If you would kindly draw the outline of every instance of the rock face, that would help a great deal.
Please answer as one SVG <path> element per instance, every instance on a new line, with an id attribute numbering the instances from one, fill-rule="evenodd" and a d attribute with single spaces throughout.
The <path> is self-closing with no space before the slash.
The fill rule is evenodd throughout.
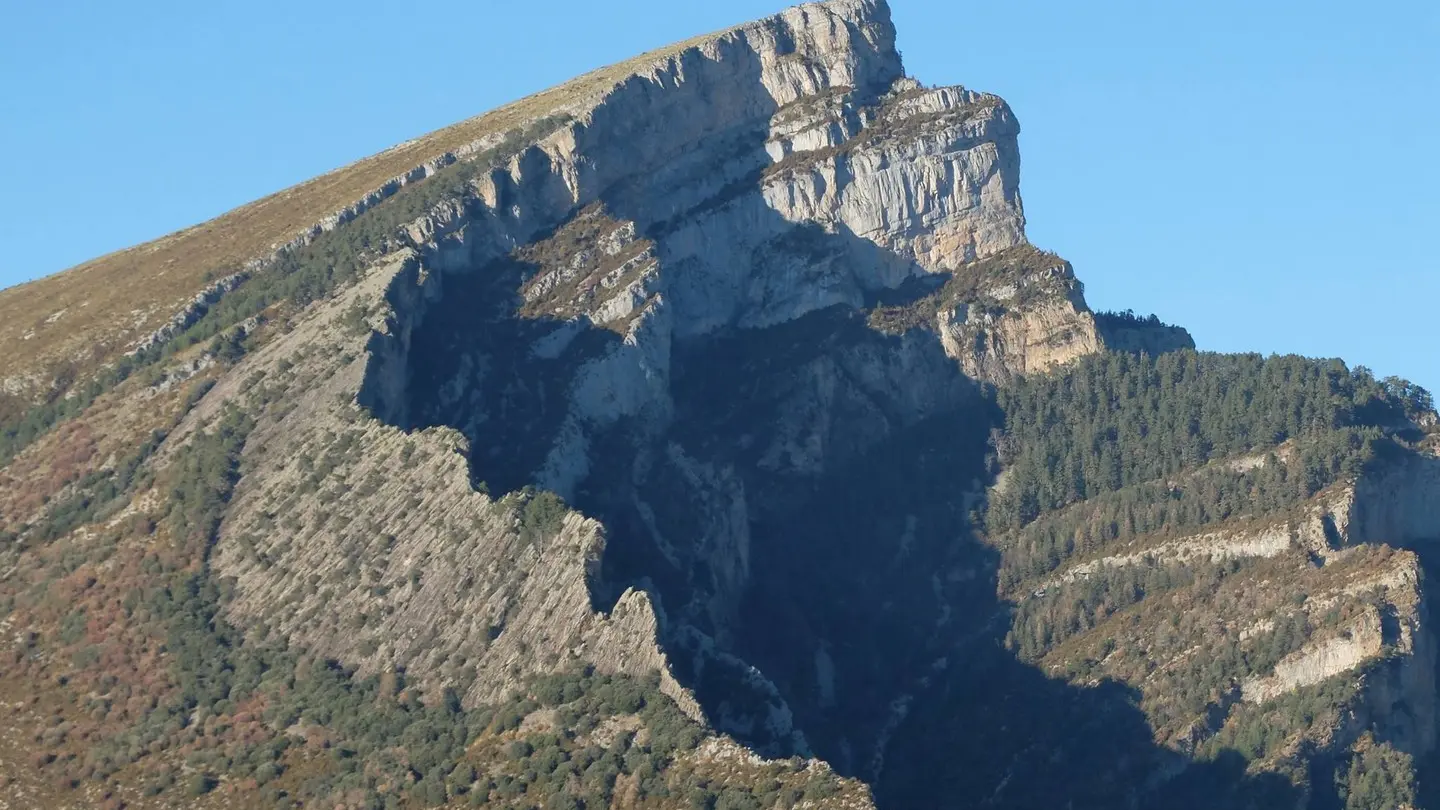
<path id="1" fill-rule="evenodd" d="M 220 574 L 235 579 L 231 614 L 369 671 L 402 668 L 429 683 L 465 682 L 466 699 L 483 702 L 513 689 L 525 676 L 582 661 L 638 674 L 668 662 L 665 689 L 699 714 L 768 751 L 810 753 L 816 744 L 850 768 L 883 755 L 860 741 L 894 722 L 888 707 L 914 676 L 907 670 L 873 680 L 848 657 L 868 654 L 835 632 L 758 633 L 752 626 L 813 548 L 778 540 L 853 485 L 845 476 L 875 455 L 947 429 L 970 453 L 946 460 L 961 487 L 979 488 L 986 419 L 950 416 L 979 405 L 976 380 L 1041 371 L 1103 348 L 1070 266 L 1026 244 L 1019 191 L 1018 124 L 1001 99 L 961 88 L 926 89 L 903 75 L 887 6 L 848 0 L 803 6 L 669 51 L 606 90 L 547 112 L 554 123 L 498 166 L 402 229 L 406 247 L 245 364 L 234 379 L 259 375 L 289 404 L 263 413 L 247 450 L 250 465 L 225 523 L 215 559 Z M 885 516 L 914 535 L 908 552 L 936 567 L 905 567 L 876 582 L 854 583 L 880 600 L 888 588 L 930 594 L 864 631 L 917 641 L 909 657 L 975 629 L 948 594 L 976 575 L 980 560 L 946 549 L 944 527 L 963 525 L 963 514 L 926 522 L 898 502 Z M 538 521 L 527 484 L 558 493 L 595 520 Z M 794 620 L 821 621 L 829 586 L 809 575 L 799 584 Z M 925 315 L 892 335 L 865 322 L 890 306 Z M 769 643 L 791 633 L 796 653 L 755 670 Z M 352 307 L 377 331 L 349 334 L 336 325 Z M 843 713 L 863 713 L 862 733 L 827 729 Z M 808 675 L 782 673 L 796 654 L 811 662 Z M 217 388 L 207 402 L 234 398 L 234 384 Z"/>
<path id="2" fill-rule="evenodd" d="M 486 284 L 515 285 L 522 275 L 533 350 L 536 356 L 574 362 L 570 403 L 535 482 L 569 497 L 589 469 L 587 448 L 595 432 L 628 417 L 669 418 L 672 344 L 730 330 L 775 327 L 831 306 L 859 307 L 916 279 L 983 276 L 976 261 L 1003 254 L 1030 258 L 1018 188 L 1017 123 L 1003 100 L 961 88 L 923 89 L 902 74 L 884 4 L 832 3 L 806 6 L 696 43 L 621 81 L 590 108 L 566 110 L 574 120 L 520 154 L 474 189 L 482 207 L 443 207 L 410 228 L 428 270 L 485 278 L 467 281 L 475 295 L 497 296 Z M 1055 263 L 988 294 L 984 309 L 958 299 L 930 325 L 969 375 L 989 380 L 1049 368 L 1105 346 L 1067 263 Z M 476 357 L 426 372 L 457 401 L 465 399 Z M 449 415 L 413 413 L 413 403 L 367 398 L 392 423 L 454 422 Z M 619 337 L 580 361 L 574 340 L 599 326 Z M 430 317 L 424 308 L 404 311 L 402 333 Z M 511 255 L 510 250 L 550 231 L 556 234 Z M 1130 333 L 1125 347 L 1144 342 Z"/>
<path id="3" fill-rule="evenodd" d="M 828 307 L 860 310 L 876 295 L 1024 244 L 1014 117 L 1000 99 L 956 88 L 925 90 L 904 77 L 883 3 L 836 2 L 806 6 L 699 41 L 645 65 L 597 96 L 552 112 L 566 121 L 403 230 L 408 247 L 376 266 L 362 284 L 311 311 L 300 326 L 245 362 L 232 380 L 266 379 L 269 395 L 247 449 L 248 466 L 218 545 L 214 565 L 237 584 L 230 615 L 374 672 L 396 667 L 433 681 L 465 680 L 467 701 L 493 700 L 527 676 L 583 660 L 638 675 L 665 663 L 656 643 L 667 633 L 712 671 L 730 666 L 771 704 L 759 714 L 719 708 L 739 728 L 761 723 L 784 750 L 808 750 L 776 688 L 728 650 L 751 579 L 751 525 L 758 507 L 734 465 L 664 438 L 679 408 L 700 408 L 702 380 L 677 383 L 675 355 L 704 356 L 718 336 L 791 329 L 794 342 L 834 326 Z M 861 455 L 877 442 L 974 395 L 934 337 L 908 336 L 896 344 L 858 335 L 859 322 L 841 317 L 853 345 L 795 360 L 803 380 L 773 406 L 779 420 L 758 464 L 777 475 L 814 476 Z M 532 483 L 616 517 L 645 536 L 615 551 L 600 524 L 573 516 L 550 527 L 526 527 L 531 499 L 494 499 L 472 489 L 471 480 L 485 481 L 496 496 Z M 687 577 L 682 586 L 639 589 L 641 560 L 655 554 Z M 587 496 L 581 489 L 599 465 L 624 465 L 626 495 Z M 198 425 L 242 392 L 234 380 L 218 386 L 191 418 Z M 655 447 L 620 458 L 600 451 L 624 426 L 629 447 Z M 371 336 L 337 326 L 356 307 L 370 312 Z M 676 616 L 667 630 L 650 604 L 665 599 Z M 337 406 L 354 396 L 379 422 Z M 668 680 L 666 690 L 699 715 L 690 695 Z M 679 491 L 689 505 L 683 517 L 665 499 Z"/>
<path id="4" fill-rule="evenodd" d="M 1377 610 L 1364 612 L 1361 617 L 1342 629 L 1338 635 L 1312 645 L 1277 663 L 1271 676 L 1250 678 L 1241 686 L 1243 698 L 1248 701 L 1262 703 L 1298 689 L 1320 683 L 1334 675 L 1356 669 L 1363 663 L 1379 656 L 1385 648 L 1381 618 Z"/>
<path id="5" fill-rule="evenodd" d="M 1412 547 L 1437 534 L 1434 465 L 1420 457 L 1315 495 L 1297 511 L 1111 547 L 995 596 L 998 540 L 980 534 L 1000 415 L 986 392 L 1105 351 L 1152 355 L 1195 347 L 1187 332 L 1154 320 L 1090 311 L 1071 264 L 1025 241 L 1015 117 L 1000 98 L 958 87 L 926 88 L 904 75 L 884 3 L 836 0 L 804 6 L 669 50 L 601 88 L 536 111 L 511 150 L 403 224 L 361 282 L 307 309 L 290 331 L 247 358 L 191 414 L 192 427 L 243 396 L 259 402 L 244 471 L 212 558 L 217 573 L 233 582 L 232 621 L 374 674 L 400 669 L 427 688 L 456 687 L 468 705 L 506 698 L 533 677 L 587 663 L 604 672 L 660 675 L 661 688 L 687 712 L 766 755 L 813 755 L 873 783 L 892 804 L 924 807 L 940 794 L 1001 796 L 1021 807 L 1054 797 L 1025 752 L 1036 745 L 1096 779 L 1092 807 L 1127 800 L 1113 785 L 1162 786 L 1248 721 L 1352 677 L 1358 679 L 1323 742 L 1339 751 L 1377 730 L 1415 756 L 1435 748 L 1434 651 L 1417 557 L 1373 551 L 1378 543 Z M 1094 582 L 1161 569 L 1198 611 L 1147 637 L 1090 617 L 1035 663 L 1055 674 L 1100 673 L 1135 688 L 1141 699 L 1045 679 L 998 647 L 1011 613 L 1084 603 Z M 1063 723 L 1002 722 L 990 748 L 945 725 L 945 717 L 990 722 L 975 693 Z M 1195 657 L 1259 662 L 1200 698 L 1187 693 Z M 968 775 L 936 775 L 940 749 L 979 763 Z M 1273 463 L 1262 454 L 1220 464 L 1240 476 Z M 464 170 L 470 155 L 424 173 Z M 1232 589 L 1201 587 L 1218 570 Z"/>
<path id="6" fill-rule="evenodd" d="M 1352 487 L 1340 494 L 1340 505 L 1348 508 L 1337 519 L 1337 529 L 1352 542 L 1384 542 L 1396 545 L 1410 546 L 1435 540 L 1440 522 L 1440 501 L 1435 497 L 1440 491 L 1440 458 L 1429 453 L 1407 457 L 1404 462 L 1385 469 L 1383 473 L 1360 477 Z"/>
<path id="7" fill-rule="evenodd" d="M 539 262 L 523 293 L 537 330 L 550 323 L 549 333 L 531 338 L 539 355 L 563 356 L 577 333 L 601 326 L 619 337 L 576 368 L 571 403 L 536 483 L 569 496 L 588 469 L 586 447 L 592 433 L 625 417 L 668 414 L 671 343 L 731 329 L 773 327 L 833 305 L 862 306 L 868 297 L 918 276 L 954 271 L 972 261 L 1023 244 L 1023 215 L 1018 193 L 1017 124 L 1000 99 L 956 88 L 925 91 L 903 77 L 884 4 L 840 3 L 807 6 L 697 43 L 620 82 L 589 109 L 568 111 L 575 119 L 479 183 L 476 194 L 485 205 L 476 212 L 446 209 L 410 230 L 423 241 L 426 268 L 492 278 L 498 264 L 528 264 L 523 252 L 510 259 L 509 250 L 550 229 L 558 232 L 530 252 L 556 255 L 567 264 Z M 407 412 L 408 403 L 374 400 L 393 421 L 438 419 Z M 429 316 L 418 310 L 404 316 L 417 325 Z"/>
<path id="8" fill-rule="evenodd" d="M 1425 593 L 1427 547 L 1440 533 L 1440 470 L 1406 425 L 1348 411 L 1325 436 L 1346 445 L 1391 439 L 1398 454 L 1340 474 L 1332 453 L 1268 431 L 1230 457 L 1209 456 L 1197 409 L 1173 470 L 1139 481 L 1090 486 L 1130 448 L 1087 462 L 1043 461 L 1075 493 L 1006 527 L 986 510 L 1011 485 L 1003 394 L 1109 358 L 1132 364 L 1123 385 L 1161 374 L 1142 357 L 1195 348 L 1185 330 L 1131 314 L 1092 313 L 1071 264 L 1028 243 L 1019 188 L 1018 122 L 1001 98 L 959 87 L 928 88 L 904 75 L 887 6 L 875 0 L 835 0 L 803 6 L 586 77 L 515 106 L 510 128 L 425 160 L 306 231 L 304 240 L 366 227 L 359 276 L 286 313 L 282 327 L 242 324 L 259 337 L 159 447 L 160 464 L 233 407 L 252 420 L 235 489 L 206 562 L 225 589 L 224 616 L 255 642 L 278 642 L 370 675 L 400 673 L 430 696 L 451 687 L 467 707 L 509 699 L 539 676 L 577 668 L 649 677 L 687 713 L 765 756 L 813 756 L 871 783 L 889 806 L 928 807 L 952 799 L 1003 806 L 1143 806 L 1229 765 L 1191 760 L 1254 740 L 1231 738 L 1258 727 L 1290 747 L 1251 768 L 1296 773 L 1373 735 L 1415 757 L 1435 749 L 1435 648 Z M 1113 397 L 1080 385 L 1047 404 L 1045 428 L 1055 430 L 1084 399 L 1102 413 Z M 1225 777 L 1234 804 L 1284 806 L 1241 768 Z M 231 286 L 267 279 L 264 262 L 198 298 L 174 328 L 183 328 Z M 1094 429 L 1081 444 L 1114 446 L 1121 431 Z M 1343 368 L 1325 378 L 1327 397 L 1351 379 Z M 713 742 L 715 759 L 751 756 Z M 1006 568 L 1019 550 L 1036 564 Z"/>
<path id="9" fill-rule="evenodd" d="M 459 688 L 470 701 L 495 700 L 534 674 L 550 672 L 582 658 L 603 670 L 638 674 L 669 670 L 655 642 L 656 618 L 644 593 L 626 592 L 604 616 L 592 608 L 589 586 L 606 543 L 603 527 L 557 505 L 547 515 L 526 498 L 497 501 L 474 489 L 463 456 L 465 438 L 440 428 L 410 435 L 362 416 L 352 403 L 365 373 L 365 334 L 338 324 L 344 313 L 357 304 L 373 306 L 397 276 L 416 275 L 415 254 L 402 252 L 344 295 L 317 308 L 305 322 L 246 361 L 246 376 L 222 381 L 191 415 L 187 425 L 204 424 L 222 405 L 261 392 L 252 410 L 257 422 L 247 446 L 247 469 L 228 513 L 212 562 L 219 573 L 236 581 L 236 597 L 227 607 L 237 624 L 264 628 L 373 673 L 400 667 Z M 662 687 L 698 717 L 698 707 L 671 679 Z"/>
<path id="10" fill-rule="evenodd" d="M 979 300 L 950 303 L 937 314 L 936 323 L 948 354 L 960 361 L 967 374 L 977 378 L 998 381 L 1029 373 L 1041 373 L 1102 349 L 1104 345 L 1069 264 L 1057 261 L 1024 273 L 1013 280 L 992 285 L 983 291 Z M 1032 256 L 1029 263 L 1045 256 Z"/>

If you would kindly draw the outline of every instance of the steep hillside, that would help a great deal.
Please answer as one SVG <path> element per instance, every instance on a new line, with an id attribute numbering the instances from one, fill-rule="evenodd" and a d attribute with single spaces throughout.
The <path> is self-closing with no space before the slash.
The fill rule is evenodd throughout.
<path id="1" fill-rule="evenodd" d="M 0 795 L 13 806 L 616 807 L 1390 807 L 1420 803 L 1435 751 L 1436 657 L 1427 580 L 1440 523 L 1436 415 L 1425 391 L 1329 360 L 1198 353 L 1185 330 L 1129 313 L 1092 313 L 1071 265 L 1025 239 L 1015 116 L 1000 98 L 959 87 L 927 87 L 904 75 L 887 6 L 878 0 L 829 0 L 649 54 L 402 146 L 169 238 L 0 294 L 9 335 L 0 477 L 0 597 L 5 608 Z"/>

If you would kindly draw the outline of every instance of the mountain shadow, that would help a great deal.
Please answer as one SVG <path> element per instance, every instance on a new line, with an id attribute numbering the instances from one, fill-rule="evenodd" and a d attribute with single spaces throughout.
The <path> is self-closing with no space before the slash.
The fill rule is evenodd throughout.
<path id="1" fill-rule="evenodd" d="M 1113 682 L 1080 687 L 1048 676 L 1002 647 L 1011 607 L 996 598 L 996 554 L 975 531 L 994 471 L 990 438 L 1005 419 L 986 386 L 964 376 L 931 329 L 882 335 L 865 320 L 867 302 L 928 293 L 923 281 L 894 290 L 920 268 L 836 223 L 828 228 L 784 219 L 759 192 L 769 159 L 764 124 L 773 108 L 754 110 L 743 125 L 717 128 L 657 170 L 579 194 L 654 244 L 668 329 L 661 337 L 668 357 L 660 399 L 616 419 L 577 423 L 572 408 L 578 376 L 592 363 L 637 342 L 583 314 L 572 318 L 527 314 L 525 288 L 545 268 L 514 257 L 447 263 L 443 294 L 415 327 L 409 353 L 409 428 L 449 424 L 470 438 L 472 475 L 497 495 L 547 480 L 541 472 L 565 431 L 580 431 L 587 469 L 566 497 L 607 526 L 607 545 L 593 600 L 603 610 L 628 586 L 649 590 L 663 615 L 663 643 L 681 682 L 694 691 L 712 723 L 768 755 L 814 754 L 873 785 L 881 807 L 1113 808 L 1118 807 L 1294 807 L 1304 795 L 1281 776 L 1249 775 L 1239 754 L 1193 763 L 1156 744 L 1133 691 Z M 554 237 L 582 212 L 578 207 L 532 238 Z M 635 166 L 655 165 L 636 143 Z M 701 81 L 670 92 L 708 92 Z M 576 243 L 567 248 L 578 256 L 598 246 Z M 760 76 L 759 62 L 735 72 Z M 477 220 L 502 215 L 473 210 Z"/>
<path id="2" fill-rule="evenodd" d="M 1248 776 L 1238 753 L 1196 764 L 1156 745 L 1132 690 L 1111 682 L 1082 688 L 1048 676 L 1002 647 L 1010 607 L 996 598 L 996 553 L 973 530 L 992 471 L 989 438 L 1004 416 L 983 386 L 964 377 L 928 330 L 889 336 L 870 329 L 861 310 L 836 305 L 775 326 L 676 342 L 671 371 L 672 418 L 660 426 L 627 419 L 595 433 L 591 471 L 572 497 L 576 507 L 606 523 L 609 540 L 596 602 L 603 609 L 627 586 L 648 588 L 667 616 L 665 643 L 681 681 L 694 690 L 714 723 L 768 754 L 813 753 L 873 785 L 882 807 L 1284 807 L 1298 805 L 1303 795 L 1282 776 Z M 446 296 L 414 335 L 412 392 L 433 424 L 450 424 L 470 437 L 474 475 L 497 495 L 530 484 L 567 412 L 567 387 L 575 370 L 621 339 L 613 331 L 587 327 L 557 359 L 535 359 L 529 347 L 558 324 L 519 316 L 517 288 L 531 268 L 508 259 L 487 273 L 447 279 Z M 452 380 L 467 374 L 479 384 L 456 387 Z"/>

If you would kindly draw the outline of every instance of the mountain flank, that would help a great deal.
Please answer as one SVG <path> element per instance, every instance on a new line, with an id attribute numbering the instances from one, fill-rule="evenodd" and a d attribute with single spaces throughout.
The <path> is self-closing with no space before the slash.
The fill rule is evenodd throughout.
<path id="1" fill-rule="evenodd" d="M 1336 360 L 1199 352 L 1187 331 L 1148 315 L 1092 312 L 1071 264 L 1026 239 L 1016 117 L 1002 98 L 962 87 L 930 87 L 905 74 L 884 1 L 829 0 L 645 55 L 393 149 L 178 234 L 0 294 L 6 357 L 0 483 L 0 599 L 5 607 L 0 792 L 12 806 L 677 808 L 1426 807 L 1436 747 L 1436 656 L 1428 584 L 1440 525 L 1437 417 L 1428 391 Z"/>

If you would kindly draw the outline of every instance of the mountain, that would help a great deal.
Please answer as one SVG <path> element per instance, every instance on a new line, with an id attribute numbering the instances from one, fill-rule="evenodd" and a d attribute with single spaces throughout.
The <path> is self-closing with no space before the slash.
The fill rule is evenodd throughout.
<path id="1" fill-rule="evenodd" d="M 1427 583 L 1440 530 L 1440 421 L 1424 389 L 1333 360 L 1200 353 L 1185 330 L 1130 313 L 1092 313 L 1070 263 L 1026 241 L 1015 116 L 1001 98 L 959 87 L 928 87 L 904 74 L 887 6 L 879 0 L 829 0 L 645 55 L 393 149 L 180 233 L 2 293 L 5 397 L 0 454 L 0 596 L 5 606 L 3 794 L 10 806 L 209 807 L 1257 807 L 1370 808 L 1424 805 L 1436 748 L 1436 655 Z"/>

